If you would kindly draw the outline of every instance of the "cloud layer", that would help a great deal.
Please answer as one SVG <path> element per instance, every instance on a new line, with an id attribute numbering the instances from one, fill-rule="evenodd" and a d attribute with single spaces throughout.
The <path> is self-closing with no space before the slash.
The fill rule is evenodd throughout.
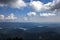
<path id="1" fill-rule="evenodd" d="M 41 11 L 50 10 L 60 9 L 60 0 L 54 0 L 51 2 L 49 2 L 45 4 L 44 3 L 40 1 L 36 1 L 32 0 L 32 1 L 28 3 L 24 2 L 24 0 L 0 0 L 0 5 L 1 7 L 6 6 L 14 8 L 19 8 L 20 9 L 21 8 L 28 7 L 29 4 L 30 6 L 30 7 L 37 11 Z"/>
<path id="2" fill-rule="evenodd" d="M 39 22 L 37 21 L 41 22 L 41 21 L 43 22 L 46 21 L 44 22 L 49 21 L 48 19 L 53 20 L 57 17 L 55 15 L 57 14 L 47 13 L 41 13 L 39 14 L 41 15 L 37 16 L 36 12 L 30 12 L 25 15 L 30 14 L 27 16 L 21 17 L 17 17 L 13 14 L 15 13 L 9 13 L 11 14 L 6 17 L 4 16 L 6 15 L 0 15 L 0 20 L 2 20 L 6 22 L 8 21 L 8 22 L 12 21 L 11 22 L 13 21 L 18 22 Z M 58 16 L 57 19 L 59 19 Z M 44 17 L 43 18 L 43 16 L 44 16 Z M 53 18 L 54 19 L 52 19 L 52 18 Z M 56 21 L 57 21 L 57 20 L 56 19 Z"/>

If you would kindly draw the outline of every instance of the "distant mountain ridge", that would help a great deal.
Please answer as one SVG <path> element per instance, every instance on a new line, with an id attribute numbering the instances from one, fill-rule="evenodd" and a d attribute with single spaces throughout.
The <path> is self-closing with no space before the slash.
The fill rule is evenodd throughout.
<path id="1" fill-rule="evenodd" d="M 50 40 L 54 40 L 55 38 L 58 39 L 60 37 L 60 27 L 59 24 L 45 24 L 45 23 L 44 24 L 40 24 L 40 23 L 11 23 L 11 22 L 8 22 L 8 23 L 0 23 L 0 38 L 2 38 L 2 39 L 5 38 L 5 39 L 10 37 L 10 38 L 15 38 L 18 37 L 19 38 L 19 37 L 22 37 L 23 38 L 23 40 L 40 40 L 40 37 L 43 37 L 43 40 L 44 40 L 45 38 L 47 38 L 47 35 L 49 37 L 48 40 L 50 39 Z M 24 30 L 25 28 L 26 30 Z M 50 36 L 52 36 L 50 37 Z M 56 36 L 58 36 L 56 37 Z M 40 25 L 41 25 L 41 26 Z M 58 37 L 58 38 L 57 37 Z"/>

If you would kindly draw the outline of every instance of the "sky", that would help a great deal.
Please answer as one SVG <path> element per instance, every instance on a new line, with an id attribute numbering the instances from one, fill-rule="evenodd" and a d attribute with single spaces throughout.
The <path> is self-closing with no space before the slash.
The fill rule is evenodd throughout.
<path id="1" fill-rule="evenodd" d="M 59 13 L 60 9 L 60 7 L 59 3 L 60 5 L 60 0 L 0 0 L 0 22 L 60 22 L 60 11 Z"/>

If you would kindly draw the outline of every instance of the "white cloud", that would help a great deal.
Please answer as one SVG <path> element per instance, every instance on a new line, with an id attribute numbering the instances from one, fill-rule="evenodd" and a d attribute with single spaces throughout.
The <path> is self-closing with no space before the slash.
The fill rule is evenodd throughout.
<path id="1" fill-rule="evenodd" d="M 18 9 L 26 7 L 28 5 L 22 0 L 18 0 L 15 2 L 10 3 L 10 6 L 14 8 L 20 8 Z"/>
<path id="2" fill-rule="evenodd" d="M 43 4 L 42 2 L 38 1 L 32 1 L 31 3 L 30 1 L 30 6 L 34 9 L 38 11 L 41 10 L 42 10 Z"/>
<path id="3" fill-rule="evenodd" d="M 54 0 L 51 2 L 49 2 L 45 4 L 43 2 L 39 1 L 31 1 L 29 5 L 35 10 L 38 11 L 44 11 L 51 10 L 49 11 L 53 10 L 60 9 L 60 0 Z"/>
<path id="4" fill-rule="evenodd" d="M 4 20 L 4 15 L 0 15 L 0 20 Z"/>
<path id="5" fill-rule="evenodd" d="M 56 16 L 56 14 L 52 13 L 41 13 L 40 16 Z"/>
<path id="6" fill-rule="evenodd" d="M 37 11 L 43 11 L 51 9 L 50 8 L 50 5 L 53 3 L 50 2 L 46 4 L 43 3 L 39 1 L 31 1 L 29 5 L 34 9 Z"/>
<path id="7" fill-rule="evenodd" d="M 44 10 L 50 10 L 52 2 L 50 2 L 43 5 L 44 6 Z"/>
<path id="8" fill-rule="evenodd" d="M 4 18 L 8 20 L 13 20 L 17 19 L 17 16 L 16 18 L 12 12 L 8 17 Z"/>
<path id="9" fill-rule="evenodd" d="M 4 7 L 4 6 L 8 7 L 21 9 L 22 8 L 26 7 L 28 5 L 22 0 L 4 0 L 0 3 L 0 7 Z M 4 3 L 4 1 L 5 1 L 5 2 Z"/>
<path id="10" fill-rule="evenodd" d="M 31 12 L 27 13 L 27 16 L 36 16 L 36 13 L 34 12 Z"/>

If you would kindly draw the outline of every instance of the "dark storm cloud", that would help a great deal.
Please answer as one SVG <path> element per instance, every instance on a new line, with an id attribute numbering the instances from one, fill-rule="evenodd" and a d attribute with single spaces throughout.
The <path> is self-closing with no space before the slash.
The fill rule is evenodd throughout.
<path id="1" fill-rule="evenodd" d="M 0 0 L 0 3 L 7 3 L 17 1 L 15 0 Z"/>
<path id="2" fill-rule="evenodd" d="M 55 0 L 52 7 L 51 6 L 51 10 L 60 9 L 60 0 Z"/>
<path id="3" fill-rule="evenodd" d="M 58 4 L 57 4 L 52 7 L 51 6 L 51 10 L 60 9 L 60 3 Z"/>

